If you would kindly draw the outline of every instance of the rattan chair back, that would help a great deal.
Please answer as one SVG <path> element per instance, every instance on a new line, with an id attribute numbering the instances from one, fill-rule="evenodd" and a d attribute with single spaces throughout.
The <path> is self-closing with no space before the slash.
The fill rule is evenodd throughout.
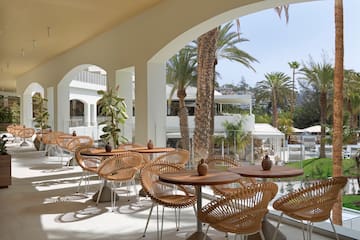
<path id="1" fill-rule="evenodd" d="M 201 221 L 218 230 L 224 232 L 228 232 L 237 234 L 248 235 L 260 232 L 261 234 L 262 225 L 262 221 L 265 215 L 268 211 L 268 204 L 276 195 L 278 188 L 276 184 L 271 182 L 264 182 L 262 183 L 257 183 L 245 188 L 241 188 L 237 191 L 220 198 L 214 200 L 207 204 L 198 212 L 198 216 Z"/>
<path id="2" fill-rule="evenodd" d="M 130 180 L 134 177 L 140 166 L 142 161 L 142 157 L 141 154 L 134 152 L 124 152 L 119 154 L 112 156 L 104 160 L 99 166 L 98 173 L 102 178 L 115 181 L 125 181 Z"/>
<path id="3" fill-rule="evenodd" d="M 337 202 L 337 199 L 341 191 L 347 183 L 347 178 L 342 176 L 314 182 L 311 186 L 305 188 L 301 188 L 295 191 L 281 197 L 273 203 L 273 208 L 282 212 L 278 224 L 278 228 L 281 221 L 283 214 L 295 219 L 308 222 L 308 224 L 315 222 L 320 222 L 329 219 L 333 228 L 337 240 L 338 237 L 330 216 L 333 205 Z M 308 233 L 311 239 L 311 228 Z M 275 238 L 277 232 L 275 232 Z"/>
<path id="4" fill-rule="evenodd" d="M 242 188 L 256 183 L 256 181 L 254 178 L 242 177 L 238 181 L 229 184 L 213 185 L 211 187 L 214 193 L 214 194 L 221 195 L 231 194 L 232 192 L 237 191 L 238 188 Z M 230 158 L 219 156 L 213 156 L 206 159 L 206 163 L 208 164 L 209 169 L 220 170 L 226 170 L 230 168 L 236 167 L 240 167 L 240 164 L 234 160 Z"/>
<path id="5" fill-rule="evenodd" d="M 330 217 L 331 210 L 333 206 L 336 202 L 340 191 L 343 189 L 347 182 L 347 177 L 335 177 L 329 179 L 316 182 L 309 187 L 299 189 L 293 192 L 283 196 L 276 200 L 273 204 L 274 209 L 281 211 L 285 214 L 296 219 L 301 220 L 305 220 L 314 222 L 318 222 L 326 220 Z"/>
<path id="6" fill-rule="evenodd" d="M 154 162 L 146 165 L 142 168 L 140 176 L 142 186 L 147 195 L 155 202 L 166 207 L 178 208 L 182 208 L 194 205 L 196 201 L 195 195 L 190 192 L 189 189 L 179 185 L 164 183 L 159 180 L 159 175 L 163 173 L 176 172 L 182 170 L 183 168 L 175 164 L 165 163 L 158 163 Z"/>
<path id="7" fill-rule="evenodd" d="M 20 128 L 18 131 L 17 135 L 21 138 L 26 139 L 26 138 L 30 138 L 35 134 L 35 130 L 32 128 Z"/>
<path id="8" fill-rule="evenodd" d="M 98 172 L 98 168 L 101 162 L 101 158 L 90 156 L 85 156 L 81 154 L 84 151 L 90 151 L 92 150 L 88 147 L 79 147 L 75 152 L 75 158 L 78 164 L 83 170 L 91 172 L 96 173 Z"/>
<path id="9" fill-rule="evenodd" d="M 190 157 L 190 152 L 184 149 L 177 149 L 174 151 L 168 152 L 159 156 L 152 161 L 155 163 L 165 163 L 174 164 L 182 168 L 186 166 L 184 165 L 189 161 Z"/>

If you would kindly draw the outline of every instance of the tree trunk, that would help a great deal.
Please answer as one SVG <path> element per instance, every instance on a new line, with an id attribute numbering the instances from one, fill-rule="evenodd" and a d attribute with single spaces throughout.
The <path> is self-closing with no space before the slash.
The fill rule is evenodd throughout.
<path id="1" fill-rule="evenodd" d="M 326 157 L 325 150 L 326 125 L 327 113 L 327 93 L 325 92 L 321 92 L 320 95 L 320 106 L 321 110 L 320 121 L 321 126 L 320 143 L 320 153 L 319 157 L 321 158 L 325 158 Z"/>
<path id="2" fill-rule="evenodd" d="M 279 127 L 278 126 L 277 120 L 278 120 L 277 104 L 277 99 L 276 94 L 273 90 L 272 95 L 272 109 L 273 119 L 273 123 L 272 123 L 275 128 Z"/>
<path id="3" fill-rule="evenodd" d="M 211 95 L 211 114 L 210 133 L 210 139 L 211 137 L 209 148 L 209 155 L 213 155 L 214 151 L 214 135 L 215 117 L 215 100 L 214 102 L 215 96 L 215 76 L 217 61 L 217 59 L 215 59 L 214 68 L 213 72 L 214 71 L 213 79 L 211 82 L 210 90 L 212 94 Z"/>
<path id="4" fill-rule="evenodd" d="M 211 118 L 211 111 L 212 106 L 211 97 L 211 82 L 213 81 L 215 73 L 214 70 L 216 47 L 216 42 L 218 33 L 218 29 L 216 28 L 202 35 L 198 39 L 198 68 L 197 91 L 195 114 L 194 146 L 194 156 L 196 162 L 201 158 L 207 158 L 209 153 L 210 140 Z"/>
<path id="5" fill-rule="evenodd" d="M 333 175 L 334 177 L 342 175 L 342 151 L 343 129 L 343 90 L 344 68 L 344 63 L 343 65 L 344 57 L 343 32 L 343 0 L 335 0 L 335 58 L 334 77 L 334 81 L 333 120 Z M 338 202 L 334 205 L 333 210 L 333 222 L 338 225 L 342 225 L 342 199 L 340 193 L 338 197 Z"/>
<path id="6" fill-rule="evenodd" d="M 177 95 L 177 96 L 179 99 L 179 110 L 178 112 L 180 127 L 181 138 L 180 143 L 180 147 L 183 149 L 189 150 L 189 137 L 188 118 L 188 110 L 186 106 L 185 105 L 185 101 L 186 93 L 184 89 L 178 90 Z"/>

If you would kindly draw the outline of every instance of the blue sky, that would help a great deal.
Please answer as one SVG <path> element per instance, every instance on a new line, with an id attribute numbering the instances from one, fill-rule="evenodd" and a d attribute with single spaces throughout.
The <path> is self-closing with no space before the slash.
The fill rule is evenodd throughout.
<path id="1" fill-rule="evenodd" d="M 238 84 L 243 77 L 247 83 L 253 86 L 259 81 L 264 80 L 264 74 L 267 73 L 280 71 L 292 76 L 292 72 L 287 63 L 291 61 L 308 62 L 310 54 L 315 61 L 320 62 L 325 54 L 327 59 L 333 64 L 334 58 L 335 31 L 334 28 L 334 0 L 323 0 L 304 3 L 291 4 L 289 10 L 290 18 L 287 25 L 284 18 L 280 19 L 274 10 L 270 9 L 249 15 L 240 17 L 242 38 L 246 38 L 250 41 L 239 44 L 239 47 L 250 54 L 257 59 L 260 63 L 254 63 L 255 73 L 251 70 L 244 67 L 237 63 L 233 63 L 225 60 L 220 60 L 216 70 L 221 74 L 221 79 L 217 79 L 221 86 L 226 83 Z M 357 25 L 360 21 L 360 0 L 344 0 L 344 49 L 345 47 L 344 61 L 345 69 L 352 69 L 360 73 L 360 31 Z"/>

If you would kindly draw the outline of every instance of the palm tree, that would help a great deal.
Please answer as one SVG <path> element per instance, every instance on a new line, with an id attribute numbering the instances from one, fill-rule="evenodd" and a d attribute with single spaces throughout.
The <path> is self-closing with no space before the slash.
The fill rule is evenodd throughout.
<path id="1" fill-rule="evenodd" d="M 192 46 L 188 46 L 182 49 L 167 62 L 167 83 L 171 83 L 173 87 L 169 97 L 169 108 L 174 93 L 177 92 L 177 96 L 179 100 L 179 108 L 178 112 L 180 127 L 181 138 L 180 143 L 181 148 L 189 150 L 189 140 L 188 117 L 188 110 L 185 104 L 186 92 L 186 88 L 190 85 L 194 86 L 196 83 L 196 52 Z"/>
<path id="2" fill-rule="evenodd" d="M 291 80 L 289 76 L 281 72 L 273 72 L 265 74 L 265 80 L 260 81 L 256 85 L 256 91 L 255 96 L 257 102 L 267 101 L 271 102 L 272 108 L 272 125 L 277 128 L 278 124 L 278 106 L 281 105 L 285 106 L 289 99 L 291 95 Z"/>
<path id="3" fill-rule="evenodd" d="M 209 86 L 210 100 L 211 112 L 210 129 L 209 134 L 213 136 L 214 126 L 214 97 L 215 75 L 216 77 L 215 70 L 216 66 L 219 59 L 223 58 L 231 61 L 235 61 L 240 63 L 244 66 L 255 71 L 251 64 L 254 62 L 257 62 L 257 60 L 249 54 L 239 49 L 237 45 L 248 40 L 244 38 L 241 38 L 239 33 L 231 31 L 234 23 L 230 22 L 218 28 L 216 28 L 217 36 L 215 50 L 215 56 L 213 68 L 213 74 L 214 78 L 209 82 L 208 81 Z M 197 126 L 194 131 L 200 131 Z M 211 152 L 211 147 L 209 142 L 210 150 L 207 150 Z M 198 88 L 198 92 L 202 90 Z M 199 60 L 200 57 L 198 55 L 198 62 Z M 196 127 L 197 125 L 196 121 L 195 123 Z"/>
<path id="4" fill-rule="evenodd" d="M 333 160 L 333 176 L 342 176 L 342 151 L 343 129 L 343 92 L 344 70 L 344 55 L 343 26 L 343 0 L 335 0 L 334 13 L 335 11 L 335 56 L 334 79 L 334 84 L 333 115 L 333 154 L 332 152 Z M 333 221 L 335 224 L 342 225 L 342 206 L 341 195 L 339 194 L 338 198 L 338 202 L 334 205 L 333 210 Z"/>
<path id="5" fill-rule="evenodd" d="M 197 101 L 197 105 L 195 111 L 195 121 L 194 144 L 194 152 L 199 156 L 208 157 L 210 142 L 211 139 L 209 135 L 212 132 L 200 127 L 211 127 L 211 122 L 214 116 L 209 114 L 213 114 L 212 110 L 213 106 L 213 96 L 210 99 L 210 104 L 208 104 L 208 94 L 213 95 L 215 77 L 216 54 L 217 38 L 219 34 L 219 28 L 216 28 L 198 37 L 198 60 Z M 287 22 L 288 20 L 288 11 L 289 5 L 283 5 L 275 9 L 281 17 L 281 12 L 284 10 Z M 210 111 L 203 109 L 208 107 Z M 209 64 L 213 64 L 211 69 Z M 209 123 L 205 123 L 205 121 L 209 121 Z M 206 50 L 209 52 L 205 54 Z M 205 86 L 207 85 L 213 85 L 211 86 Z"/>
<path id="6" fill-rule="evenodd" d="M 210 140 L 211 110 L 213 106 L 211 100 L 213 88 L 211 83 L 214 81 L 215 75 L 214 67 L 216 60 L 216 49 L 219 30 L 220 29 L 216 28 L 200 36 L 197 41 L 198 57 L 198 65 L 197 70 L 198 74 L 197 81 L 197 94 L 195 112 L 194 146 L 195 160 L 197 161 L 201 158 L 207 158 L 209 154 Z"/>
<path id="7" fill-rule="evenodd" d="M 320 159 L 325 157 L 325 133 L 327 118 L 328 96 L 332 87 L 334 73 L 332 65 L 326 61 L 325 56 L 322 63 L 316 63 L 311 57 L 308 63 L 302 64 L 305 66 L 299 72 L 304 76 L 300 78 L 305 80 L 307 84 L 312 86 L 313 89 L 319 93 L 320 97 L 319 101 L 320 107 L 320 122 L 321 128 L 320 149 Z"/>
<path id="8" fill-rule="evenodd" d="M 357 116 L 359 115 L 360 111 L 360 94 L 358 90 L 359 88 L 360 90 L 360 73 L 355 72 L 352 70 L 346 70 L 344 73 L 344 102 L 346 110 L 349 116 L 348 117 L 348 125 L 350 130 L 354 132 L 354 130 L 357 130 L 358 122 Z"/>
<path id="9" fill-rule="evenodd" d="M 294 117 L 293 116 L 296 100 L 295 95 L 295 80 L 296 68 L 297 70 L 300 66 L 300 64 L 298 62 L 294 61 L 290 62 L 288 62 L 289 66 L 293 71 L 292 93 L 291 110 L 291 114 L 290 118 Z"/>

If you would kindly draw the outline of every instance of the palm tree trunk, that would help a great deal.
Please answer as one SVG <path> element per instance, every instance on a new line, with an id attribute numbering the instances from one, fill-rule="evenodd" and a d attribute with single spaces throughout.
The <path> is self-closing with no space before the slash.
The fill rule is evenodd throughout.
<path id="1" fill-rule="evenodd" d="M 211 110 L 212 106 L 211 97 L 211 87 L 209 82 L 213 81 L 215 73 L 214 68 L 216 48 L 216 43 L 218 32 L 218 28 L 216 28 L 202 35 L 198 39 L 198 68 L 197 91 L 195 114 L 194 146 L 194 156 L 196 162 L 201 158 L 207 158 L 209 153 L 210 140 L 211 118 Z"/>
<path id="2" fill-rule="evenodd" d="M 215 100 L 214 102 L 215 96 L 215 76 L 217 61 L 217 59 L 215 59 L 214 68 L 214 73 L 213 77 L 214 77 L 211 83 L 210 90 L 212 94 L 211 95 L 211 106 L 212 104 L 211 111 L 211 116 L 210 133 L 210 137 L 211 137 L 209 149 L 209 155 L 213 155 L 214 151 L 214 136 L 215 118 Z"/>
<path id="3" fill-rule="evenodd" d="M 327 104 L 327 92 L 321 92 L 320 95 L 320 106 L 321 110 L 320 119 L 321 130 L 320 139 L 320 153 L 319 157 L 321 158 L 325 158 L 326 157 L 325 150 L 325 142 L 326 132 L 326 128 Z"/>
<path id="4" fill-rule="evenodd" d="M 275 128 L 277 128 L 278 124 L 277 122 L 278 118 L 277 105 L 277 101 L 276 94 L 274 91 L 272 94 L 272 105 L 273 123 L 272 123 Z"/>
<path id="5" fill-rule="evenodd" d="M 184 89 L 180 89 L 182 90 L 178 90 L 177 95 L 179 99 L 179 110 L 178 112 L 180 127 L 181 138 L 180 143 L 180 147 L 183 149 L 189 150 L 189 137 L 188 118 L 188 110 L 186 106 L 185 105 L 185 101 L 186 93 Z"/>
<path id="6" fill-rule="evenodd" d="M 344 69 L 344 54 L 343 31 L 343 0 L 335 0 L 335 58 L 334 77 L 334 81 L 333 120 L 333 176 L 342 176 L 342 152 L 343 130 L 343 91 Z M 337 203 L 333 206 L 333 222 L 338 225 L 342 225 L 342 201 L 341 194 L 339 194 Z"/>

